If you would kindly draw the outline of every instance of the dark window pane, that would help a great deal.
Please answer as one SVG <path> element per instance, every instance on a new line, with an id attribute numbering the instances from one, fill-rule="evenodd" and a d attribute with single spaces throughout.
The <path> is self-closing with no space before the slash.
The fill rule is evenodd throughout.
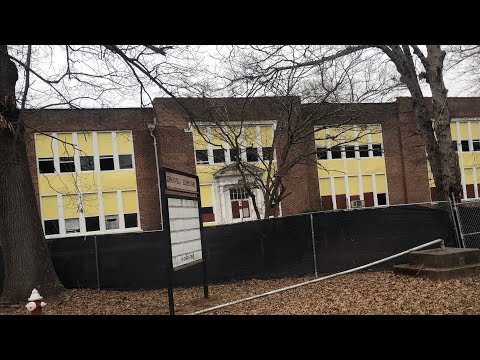
<path id="1" fill-rule="evenodd" d="M 480 140 L 473 140 L 473 151 L 480 151 Z"/>
<path id="2" fill-rule="evenodd" d="M 93 216 L 95 217 L 87 217 L 85 218 L 86 226 L 86 231 L 96 231 L 100 230 L 99 221 L 99 217 L 97 216 Z"/>
<path id="3" fill-rule="evenodd" d="M 75 168 L 74 161 L 73 157 L 60 157 L 60 172 L 75 172 Z"/>
<path id="4" fill-rule="evenodd" d="M 457 142 L 458 141 L 452 141 L 452 146 L 454 150 L 454 151 L 458 151 Z"/>
<path id="5" fill-rule="evenodd" d="M 469 151 L 469 147 L 468 140 L 462 140 L 461 143 L 462 152 L 467 152 Z"/>
<path id="6" fill-rule="evenodd" d="M 345 147 L 346 158 L 355 158 L 355 150 L 354 146 L 349 146 Z"/>
<path id="7" fill-rule="evenodd" d="M 124 214 L 125 229 L 126 228 L 133 228 L 138 226 L 137 219 L 137 214 L 135 213 L 131 213 L 133 214 Z"/>
<path id="8" fill-rule="evenodd" d="M 89 171 L 94 170 L 94 157 L 92 156 L 82 156 L 80 157 L 81 171 Z"/>
<path id="9" fill-rule="evenodd" d="M 264 147 L 262 148 L 263 158 L 265 160 L 273 160 L 273 147 Z M 325 153 L 326 155 L 326 152 Z"/>
<path id="10" fill-rule="evenodd" d="M 359 149 L 360 157 L 368 157 L 369 155 L 368 149 L 368 145 L 363 145 L 359 146 Z"/>
<path id="11" fill-rule="evenodd" d="M 66 233 L 75 233 L 80 232 L 80 228 L 79 219 L 77 218 L 72 218 L 70 219 L 65 219 L 65 227 Z"/>
<path id="12" fill-rule="evenodd" d="M 258 155 L 257 148 L 248 148 L 246 149 L 247 157 L 247 162 L 253 162 L 258 161 Z"/>
<path id="13" fill-rule="evenodd" d="M 39 172 L 42 173 L 54 173 L 55 171 L 53 159 L 39 159 Z"/>
<path id="14" fill-rule="evenodd" d="M 45 222 L 44 220 L 45 234 L 46 235 L 60 234 L 59 233 L 59 227 L 58 220 L 46 220 Z"/>
<path id="15" fill-rule="evenodd" d="M 119 163 L 120 169 L 129 169 L 133 168 L 132 155 L 119 155 Z"/>
<path id="16" fill-rule="evenodd" d="M 214 149 L 213 152 L 214 163 L 224 163 L 225 161 L 225 151 L 222 149 Z"/>
<path id="17" fill-rule="evenodd" d="M 381 157 L 382 155 L 382 149 L 381 144 L 373 144 L 372 146 L 373 152 L 373 156 L 376 157 Z"/>
<path id="18" fill-rule="evenodd" d="M 323 160 L 327 159 L 327 149 L 325 148 L 317 148 L 317 159 L 319 160 Z"/>
<path id="19" fill-rule="evenodd" d="M 232 162 L 236 161 L 238 158 L 238 149 L 234 148 L 232 149 L 230 149 L 230 158 Z"/>
<path id="20" fill-rule="evenodd" d="M 106 170 L 114 170 L 114 165 L 113 156 L 111 157 L 100 157 L 100 169 L 105 171 Z"/>
<path id="21" fill-rule="evenodd" d="M 201 215 L 208 214 L 214 213 L 213 212 L 213 207 L 202 207 L 201 210 Z"/>
<path id="22" fill-rule="evenodd" d="M 196 157 L 196 162 L 197 164 L 201 164 L 208 163 L 208 151 L 206 150 L 197 150 L 195 151 Z"/>
<path id="23" fill-rule="evenodd" d="M 386 194 L 384 193 L 379 193 L 378 195 L 377 193 L 377 197 L 378 205 L 385 205 L 387 204 L 386 199 Z"/>
<path id="24" fill-rule="evenodd" d="M 332 159 L 340 159 L 341 157 L 341 149 L 337 147 L 332 147 L 334 148 L 331 148 Z"/>
<path id="25" fill-rule="evenodd" d="M 105 220 L 106 230 L 117 229 L 119 228 L 119 224 L 118 215 L 107 215 L 106 217 L 105 215 Z"/>

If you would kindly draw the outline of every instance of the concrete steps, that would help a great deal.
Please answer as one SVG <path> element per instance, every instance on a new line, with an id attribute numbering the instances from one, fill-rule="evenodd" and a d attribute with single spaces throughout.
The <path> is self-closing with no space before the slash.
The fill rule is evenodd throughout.
<path id="1" fill-rule="evenodd" d="M 410 264 L 394 265 L 394 272 L 400 274 L 425 277 L 436 280 L 442 280 L 459 277 L 480 274 L 480 249 L 473 249 L 446 248 L 442 249 L 435 249 L 418 251 L 410 253 Z"/>

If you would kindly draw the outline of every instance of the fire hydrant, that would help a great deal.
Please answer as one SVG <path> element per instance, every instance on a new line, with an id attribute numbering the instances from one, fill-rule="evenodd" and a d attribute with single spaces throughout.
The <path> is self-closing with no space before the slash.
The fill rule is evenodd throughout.
<path id="1" fill-rule="evenodd" d="M 43 298 L 35 288 L 34 288 L 29 298 L 28 299 L 29 303 L 25 304 L 28 311 L 30 311 L 31 315 L 41 315 L 42 311 L 42 308 L 46 306 L 45 302 L 41 301 Z"/>

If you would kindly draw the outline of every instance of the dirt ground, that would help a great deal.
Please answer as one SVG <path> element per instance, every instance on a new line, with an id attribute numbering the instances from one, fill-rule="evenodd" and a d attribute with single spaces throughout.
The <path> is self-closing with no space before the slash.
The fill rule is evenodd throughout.
<path id="1" fill-rule="evenodd" d="M 328 314 L 480 314 L 480 276 L 470 277 L 445 281 L 433 281 L 426 279 L 396 275 L 391 272 L 367 272 L 345 275 L 260 298 L 207 313 L 208 314 L 249 314 L 274 315 L 297 314 L 319 315 Z M 70 289 L 54 297 L 43 299 L 47 304 L 43 313 L 49 315 L 149 315 L 168 314 L 168 302 L 166 289 L 156 290 L 122 291 L 82 289 Z M 210 284 L 210 299 L 203 299 L 203 287 L 177 288 L 174 291 L 176 314 L 186 314 L 231 301 L 312 279 L 306 277 L 271 280 L 260 280 L 256 279 L 225 284 Z M 0 307 L 0 315 L 29 315 L 24 302 L 16 307 Z"/>

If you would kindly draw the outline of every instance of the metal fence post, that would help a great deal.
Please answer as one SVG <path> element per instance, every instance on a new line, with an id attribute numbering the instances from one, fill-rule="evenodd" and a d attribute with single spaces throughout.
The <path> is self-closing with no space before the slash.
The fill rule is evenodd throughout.
<path id="1" fill-rule="evenodd" d="M 315 241 L 314 229 L 313 222 L 313 215 L 314 214 L 310 213 L 311 232 L 312 244 L 313 253 L 314 267 L 315 273 L 315 277 L 318 277 L 317 266 L 316 252 Z"/>

